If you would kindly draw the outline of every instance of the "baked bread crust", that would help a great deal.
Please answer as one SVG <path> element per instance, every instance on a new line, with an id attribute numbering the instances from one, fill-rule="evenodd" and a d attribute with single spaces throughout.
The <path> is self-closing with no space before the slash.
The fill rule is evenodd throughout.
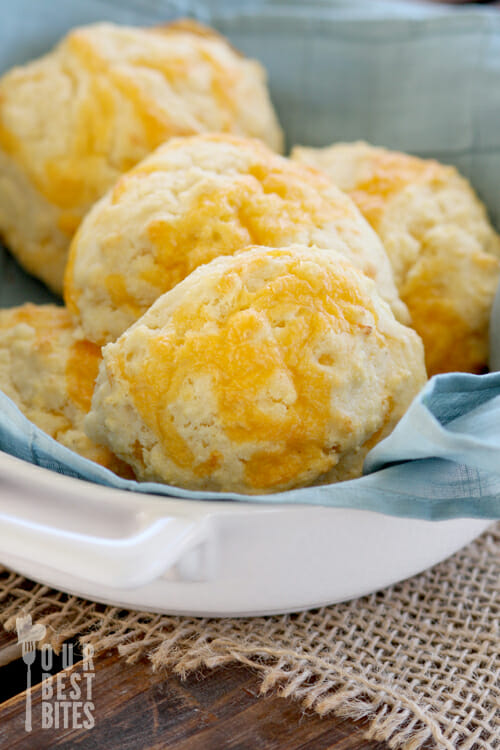
<path id="1" fill-rule="evenodd" d="M 338 186 L 349 194 L 380 237 L 389 256 L 400 295 L 410 311 L 413 326 L 423 339 L 429 375 L 453 371 L 482 372 L 487 368 L 489 345 L 488 334 L 491 309 L 500 274 L 500 239 L 488 220 L 485 208 L 466 179 L 454 167 L 361 143 L 338 144 L 322 149 L 294 148 L 292 156 L 295 160 L 324 170 Z"/>
<path id="2" fill-rule="evenodd" d="M 264 139 L 271 147 L 281 151 L 283 143 L 282 133 L 269 98 L 265 71 L 259 63 L 241 56 L 221 35 L 190 20 L 144 30 L 101 23 L 74 29 L 46 56 L 6 73 L 0 80 L 0 234 L 23 266 L 60 294 L 69 241 L 89 207 L 124 173 L 169 137 L 212 131 L 225 131 Z"/>
<path id="3" fill-rule="evenodd" d="M 163 296 L 117 342 L 106 345 L 90 411 L 84 427 L 94 441 L 107 445 L 134 468 L 139 480 L 165 482 L 187 488 L 256 494 L 281 491 L 314 483 L 338 481 L 361 475 L 363 458 L 373 445 L 392 430 L 426 380 L 422 344 L 415 331 L 397 322 L 387 304 L 381 299 L 373 282 L 335 251 L 297 246 L 278 249 L 253 247 L 232 256 L 218 258 L 201 267 Z"/>
<path id="4" fill-rule="evenodd" d="M 81 338 L 75 330 L 70 317 L 66 309 L 52 305 L 39 306 L 27 303 L 23 306 L 0 310 L 0 388 L 14 402 L 27 418 L 60 443 L 83 456 L 98 463 L 127 478 L 134 477 L 131 469 L 104 447 L 98 446 L 87 437 L 83 429 L 83 422 L 90 405 L 101 356 L 99 347 Z"/>
<path id="5" fill-rule="evenodd" d="M 259 141 L 220 134 L 173 139 L 159 148 L 119 180 L 114 187 L 86 216 L 72 244 L 65 279 L 65 300 L 72 313 L 81 325 L 86 337 L 102 345 L 115 339 L 147 310 L 157 297 L 172 288 L 198 266 L 220 255 L 231 255 L 248 245 L 285 246 L 294 242 L 328 248 L 341 252 L 377 282 L 379 290 L 401 320 L 407 321 L 407 310 L 398 297 L 389 261 L 379 239 L 347 195 L 340 191 L 321 173 L 277 155 Z"/>

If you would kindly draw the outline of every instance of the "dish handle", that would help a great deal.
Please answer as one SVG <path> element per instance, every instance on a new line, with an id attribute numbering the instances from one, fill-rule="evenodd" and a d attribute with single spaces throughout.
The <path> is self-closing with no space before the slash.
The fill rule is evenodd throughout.
<path id="1" fill-rule="evenodd" d="M 0 513 L 0 548 L 4 554 L 62 571 L 71 576 L 103 586 L 121 589 L 132 589 L 152 582 L 177 566 L 175 580 L 200 580 L 199 570 L 205 557 L 195 552 L 208 542 L 208 518 L 193 518 L 178 516 L 144 517 L 139 528 L 129 535 L 115 538 L 87 535 L 48 526 Z"/>

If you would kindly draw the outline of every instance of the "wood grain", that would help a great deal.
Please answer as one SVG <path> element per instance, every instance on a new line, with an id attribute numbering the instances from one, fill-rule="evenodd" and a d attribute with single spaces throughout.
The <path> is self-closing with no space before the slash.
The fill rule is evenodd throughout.
<path id="1" fill-rule="evenodd" d="M 0 668 L 7 665 L 21 657 L 21 648 L 17 641 L 16 637 L 12 634 L 0 630 Z"/>
<path id="2" fill-rule="evenodd" d="M 137 750 L 261 750 L 389 750 L 384 743 L 367 742 L 363 738 L 362 727 L 334 717 L 321 718 L 314 713 L 305 713 L 296 702 L 273 695 L 259 696 L 259 677 L 249 669 L 237 665 L 199 673 L 182 682 L 174 676 L 153 672 L 146 661 L 127 666 L 115 653 L 99 657 L 94 663 L 93 696 L 95 725 L 93 729 L 63 728 L 41 728 L 42 687 L 38 685 L 32 689 L 33 733 L 24 732 L 25 694 L 21 693 L 0 704 L 0 747 L 15 750 L 42 750 L 50 748 L 88 750 L 95 748 Z M 67 682 L 69 674 L 84 670 L 81 662 L 61 672 Z M 25 674 L 24 664 L 20 660 L 18 667 Z M 49 679 L 55 685 L 57 674 Z"/>

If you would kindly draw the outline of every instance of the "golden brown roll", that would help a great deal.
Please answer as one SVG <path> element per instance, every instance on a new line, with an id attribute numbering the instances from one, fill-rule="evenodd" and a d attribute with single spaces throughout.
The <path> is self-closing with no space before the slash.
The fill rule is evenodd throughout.
<path id="1" fill-rule="evenodd" d="M 453 167 L 361 143 L 335 145 L 323 149 L 295 148 L 292 155 L 295 160 L 324 170 L 338 186 L 349 194 L 381 238 L 393 267 L 395 280 L 401 297 L 409 309 L 413 326 L 423 339 L 429 375 L 452 371 L 483 372 L 488 362 L 488 333 L 490 312 L 500 273 L 500 239 L 488 220 L 485 209 L 468 182 Z"/>
<path id="2" fill-rule="evenodd" d="M 282 134 L 268 95 L 265 72 L 258 62 L 244 58 L 222 36 L 193 22 L 187 21 L 162 27 L 147 29 L 123 27 L 104 23 L 79 28 L 69 33 L 51 53 L 9 72 L 0 80 L 0 235 L 26 269 L 43 280 L 56 292 L 61 292 L 68 245 L 85 212 L 124 173 L 169 137 L 211 131 L 224 131 L 261 138 L 273 148 L 282 149 Z"/>
<path id="3" fill-rule="evenodd" d="M 259 141 L 226 135 L 203 135 L 171 140 L 162 146 L 119 180 L 115 186 L 86 216 L 72 244 L 65 279 L 65 300 L 72 313 L 82 326 L 86 337 L 100 344 L 114 340 L 147 310 L 157 297 L 172 288 L 198 266 L 220 255 L 231 255 L 248 245 L 285 246 L 294 242 L 338 250 L 376 281 L 380 292 L 401 319 L 406 320 L 407 310 L 398 297 L 389 261 L 379 239 L 350 199 L 320 173 L 276 154 Z"/>
<path id="4" fill-rule="evenodd" d="M 90 407 L 94 384 L 101 358 L 99 347 L 79 337 L 66 310 L 52 305 L 39 306 L 26 304 L 20 307 L 0 310 L 0 388 L 14 402 L 27 418 L 60 443 L 83 456 L 100 464 L 123 476 L 132 477 L 131 469 L 108 450 L 93 443 L 83 432 L 83 420 Z"/>
<path id="5" fill-rule="evenodd" d="M 392 430 L 426 379 L 421 340 L 413 330 L 397 322 L 372 281 L 334 250 L 293 246 L 279 249 L 253 247 L 232 256 L 218 258 L 202 266 L 157 301 L 142 318 L 116 341 L 106 346 L 85 428 L 92 439 L 107 446 L 133 467 L 139 479 L 164 482 L 192 489 L 208 489 L 249 493 L 274 492 L 317 482 L 337 481 L 358 476 L 367 450 Z"/>

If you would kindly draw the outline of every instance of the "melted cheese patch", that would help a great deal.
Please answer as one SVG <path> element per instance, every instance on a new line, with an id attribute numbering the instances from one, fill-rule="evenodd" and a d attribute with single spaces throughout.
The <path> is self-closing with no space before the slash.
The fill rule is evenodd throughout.
<path id="1" fill-rule="evenodd" d="M 65 331 L 70 332 L 73 327 L 71 319 L 66 309 L 62 307 L 57 307 L 53 305 L 47 305 L 42 307 L 29 303 L 19 307 L 4 310 L 3 314 L 0 318 L 0 327 L 6 329 L 10 329 L 19 324 L 23 323 L 28 325 L 35 330 L 37 337 L 37 341 L 41 346 L 45 339 L 52 343 L 56 337 Z"/>
<path id="2" fill-rule="evenodd" d="M 424 181 L 430 184 L 435 180 L 442 179 L 442 174 L 448 169 L 434 160 L 424 160 L 401 153 L 379 150 L 374 150 L 369 157 L 369 176 L 357 182 L 355 188 L 348 192 L 362 213 L 376 230 L 386 208 L 388 201 L 409 185 L 418 181 Z"/>
<path id="3" fill-rule="evenodd" d="M 87 413 L 90 409 L 95 381 L 97 377 L 101 358 L 101 348 L 91 342 L 83 340 L 77 340 L 73 344 L 70 350 L 66 366 L 66 383 L 69 398 L 83 411 Z"/>
<path id="4" fill-rule="evenodd" d="M 108 274 L 105 278 L 105 286 L 110 296 L 114 306 L 118 308 L 122 307 L 129 308 L 133 314 L 139 317 L 142 311 L 133 296 L 129 293 L 125 278 L 120 274 L 117 273 L 113 274 Z M 71 294 L 68 292 L 68 298 L 71 298 Z"/>

